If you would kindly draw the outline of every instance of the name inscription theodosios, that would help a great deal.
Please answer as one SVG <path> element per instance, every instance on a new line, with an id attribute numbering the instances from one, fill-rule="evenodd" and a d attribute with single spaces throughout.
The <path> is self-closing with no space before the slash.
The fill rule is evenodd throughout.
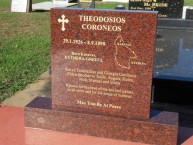
<path id="1" fill-rule="evenodd" d="M 91 30 L 108 31 L 122 31 L 122 26 L 117 24 L 122 24 L 126 23 L 126 19 L 123 17 L 115 17 L 95 16 L 79 15 L 79 18 L 81 22 L 92 22 L 92 23 L 92 24 L 90 24 L 86 23 L 82 24 L 81 28 L 84 30 Z M 95 23 L 94 25 L 93 22 L 95 22 Z M 99 24 L 102 23 L 104 24 Z"/>

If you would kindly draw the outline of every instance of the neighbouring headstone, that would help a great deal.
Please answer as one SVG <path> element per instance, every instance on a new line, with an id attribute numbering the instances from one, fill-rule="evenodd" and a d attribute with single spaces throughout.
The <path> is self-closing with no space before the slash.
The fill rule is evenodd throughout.
<path id="1" fill-rule="evenodd" d="M 140 12 L 96 10 L 64 9 L 52 9 L 51 14 L 52 60 L 52 100 L 48 98 L 37 98 L 26 107 L 26 111 L 25 122 L 27 127 L 57 130 L 57 131 L 90 135 L 94 136 L 112 138 L 152 144 L 176 144 L 177 140 L 178 122 L 178 117 L 177 113 L 162 112 L 150 110 L 151 91 L 154 51 L 157 22 L 157 12 Z"/>
<path id="2" fill-rule="evenodd" d="M 11 12 L 31 12 L 32 10 L 32 0 L 12 0 L 11 5 Z"/>
<path id="3" fill-rule="evenodd" d="M 95 0 L 78 0 L 78 7 L 81 8 L 95 8 Z"/>
<path id="4" fill-rule="evenodd" d="M 142 10 L 153 11 L 157 11 L 159 12 L 158 15 L 159 18 L 182 18 L 182 14 L 184 2 L 184 0 L 130 0 L 129 3 L 129 9 L 132 10 Z"/>

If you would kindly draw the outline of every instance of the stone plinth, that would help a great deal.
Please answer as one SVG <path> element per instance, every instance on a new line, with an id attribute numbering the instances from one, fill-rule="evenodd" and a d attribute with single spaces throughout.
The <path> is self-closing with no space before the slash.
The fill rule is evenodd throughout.
<path id="1" fill-rule="evenodd" d="M 173 145 L 177 144 L 178 124 L 178 114 L 169 112 L 163 112 L 152 110 L 151 113 L 151 117 L 149 121 L 131 120 L 131 119 L 112 117 L 114 116 L 105 116 L 101 115 L 80 113 L 74 112 L 53 110 L 51 106 L 51 98 L 44 98 L 38 97 L 25 107 L 25 126 L 28 127 L 44 129 L 70 133 L 80 134 L 101 137 L 137 142 L 142 143 L 162 145 Z"/>

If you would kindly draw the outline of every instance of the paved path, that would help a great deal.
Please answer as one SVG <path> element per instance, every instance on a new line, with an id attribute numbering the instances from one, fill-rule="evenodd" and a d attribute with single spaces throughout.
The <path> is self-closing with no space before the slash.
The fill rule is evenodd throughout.
<path id="1" fill-rule="evenodd" d="M 45 97 L 50 97 L 51 95 L 51 74 L 50 76 L 49 71 L 47 71 L 41 75 L 37 81 L 28 85 L 27 86 L 25 89 L 17 92 L 12 96 L 4 101 L 1 105 L 4 106 L 6 105 L 9 106 L 23 107 L 36 97 L 38 96 Z"/>

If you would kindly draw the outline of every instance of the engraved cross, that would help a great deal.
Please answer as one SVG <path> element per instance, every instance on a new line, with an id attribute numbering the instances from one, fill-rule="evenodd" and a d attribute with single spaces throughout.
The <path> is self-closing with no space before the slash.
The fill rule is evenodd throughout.
<path id="1" fill-rule="evenodd" d="M 68 23 L 70 21 L 67 19 L 65 19 L 65 15 L 64 14 L 61 16 L 62 17 L 57 20 L 59 21 L 57 22 L 62 23 L 62 27 L 61 30 L 64 31 L 65 31 L 65 23 Z"/>

